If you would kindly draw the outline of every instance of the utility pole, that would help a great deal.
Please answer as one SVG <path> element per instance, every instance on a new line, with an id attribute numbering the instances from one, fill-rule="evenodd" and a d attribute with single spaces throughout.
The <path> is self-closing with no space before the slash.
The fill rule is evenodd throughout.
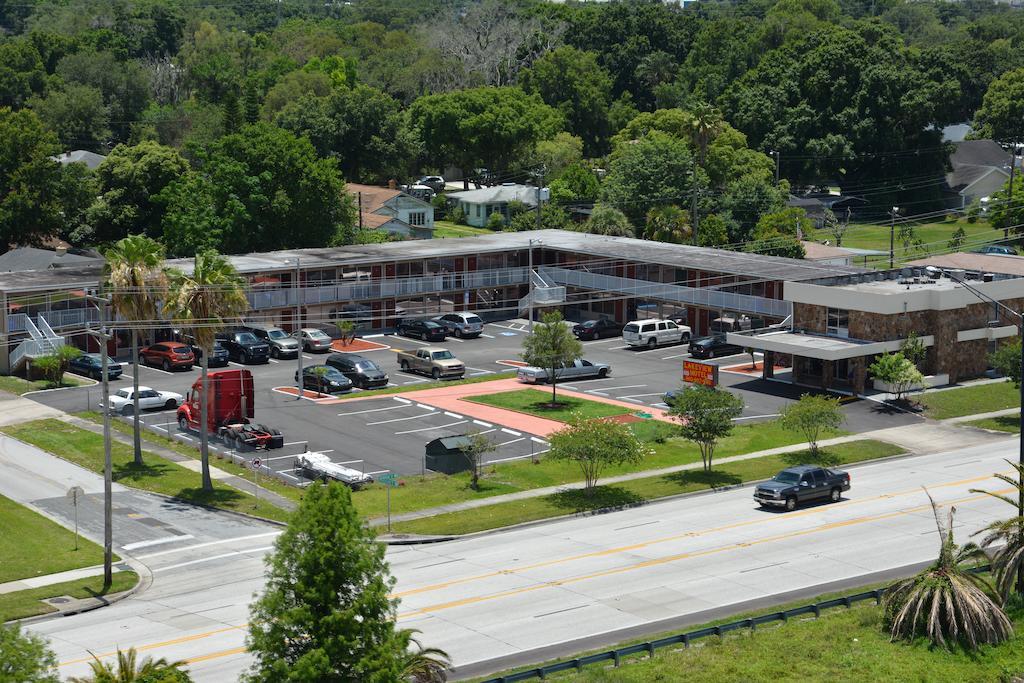
<path id="1" fill-rule="evenodd" d="M 775 159 L 775 184 L 777 188 L 780 183 L 780 160 L 781 154 L 779 150 L 774 150 L 770 152 Z"/>
<path id="2" fill-rule="evenodd" d="M 895 222 L 899 209 L 897 206 L 893 206 L 890 214 L 891 218 L 890 235 L 890 261 L 889 265 L 890 269 L 894 268 L 894 234 Z"/>
<path id="3" fill-rule="evenodd" d="M 302 329 L 301 306 L 302 289 L 300 283 L 301 274 L 300 267 L 300 257 L 296 257 L 296 261 L 294 281 L 294 285 L 296 300 L 295 314 L 296 332 L 296 336 L 298 341 L 297 362 L 297 387 L 298 391 L 296 400 L 300 400 L 303 396 L 304 392 L 303 361 L 303 354 Z"/>
<path id="4" fill-rule="evenodd" d="M 361 191 L 357 192 L 358 222 L 358 226 L 360 231 L 362 231 L 364 226 L 363 226 L 362 203 Z"/>
<path id="5" fill-rule="evenodd" d="M 545 169 L 542 167 L 539 172 L 539 176 L 537 188 L 537 204 L 536 227 L 537 231 L 542 229 L 542 193 L 544 182 L 544 177 Z"/>
<path id="6" fill-rule="evenodd" d="M 698 198 L 698 177 L 697 168 L 695 165 L 692 171 L 692 208 L 691 206 L 692 237 L 694 244 L 699 244 L 699 221 Z"/>
<path id="7" fill-rule="evenodd" d="M 1007 204 L 1007 209 L 1012 211 L 1013 207 L 1014 180 L 1016 163 L 1017 147 L 1015 143 L 1011 148 L 1011 158 L 1008 195 Z M 1009 235 L 1009 227 L 1004 227 L 1004 240 L 1008 239 Z"/>
<path id="8" fill-rule="evenodd" d="M 107 331 L 107 318 L 106 313 L 110 300 L 102 297 L 87 295 L 86 299 L 98 306 L 100 317 L 100 332 L 90 331 L 91 334 L 99 340 L 100 347 L 102 382 L 101 396 L 103 419 L 104 457 L 104 590 L 108 589 L 112 584 L 112 468 L 108 365 L 107 343 L 111 337 Z M 139 372 L 136 367 L 133 372 Z"/>
<path id="9" fill-rule="evenodd" d="M 533 245 L 535 241 L 532 237 L 528 241 L 529 248 L 528 249 L 528 321 L 529 331 L 532 335 L 533 327 L 534 292 L 533 275 Z"/>

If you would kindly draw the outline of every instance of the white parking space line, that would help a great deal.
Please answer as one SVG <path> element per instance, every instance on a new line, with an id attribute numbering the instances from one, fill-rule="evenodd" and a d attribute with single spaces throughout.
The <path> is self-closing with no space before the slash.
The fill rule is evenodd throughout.
<path id="1" fill-rule="evenodd" d="M 367 423 L 367 426 L 372 426 L 391 423 L 401 421 L 405 421 L 423 418 L 426 417 L 430 417 L 435 413 L 421 413 L 423 414 L 411 416 L 381 421 Z"/>
<path id="2" fill-rule="evenodd" d="M 591 395 L 608 397 L 609 395 L 608 393 L 600 391 L 594 390 L 590 390 L 586 393 L 590 393 L 593 394 Z"/>
<path id="3" fill-rule="evenodd" d="M 277 364 L 281 361 L 271 358 L 267 360 L 271 363 Z"/>
<path id="4" fill-rule="evenodd" d="M 491 374 L 494 372 L 489 370 L 466 366 L 466 369 L 469 370 L 476 371 L 472 374 Z"/>
<path id="5" fill-rule="evenodd" d="M 501 428 L 501 431 L 508 434 L 515 436 L 521 436 L 522 434 L 523 433 L 517 431 L 506 428 Z"/>
<path id="6" fill-rule="evenodd" d="M 586 346 L 599 344 L 603 344 L 611 342 L 620 342 L 622 338 L 613 337 L 604 339 L 600 340 L 594 340 L 583 342 L 581 343 Z"/>
<path id="7" fill-rule="evenodd" d="M 520 437 L 511 440 L 495 444 L 496 446 L 500 447 L 526 440 L 526 437 Z"/>
<path id="8" fill-rule="evenodd" d="M 489 428 L 493 426 L 493 424 L 486 422 L 474 419 L 472 423 Z"/>
<path id="9" fill-rule="evenodd" d="M 406 379 L 408 380 L 404 382 L 401 384 L 405 385 L 421 383 L 428 381 L 429 380 L 417 378 L 412 378 L 414 379 Z"/>
<path id="10" fill-rule="evenodd" d="M 445 342 L 453 341 L 459 343 L 465 343 L 464 340 L 458 338 L 453 336 L 446 336 Z"/>
<path id="11" fill-rule="evenodd" d="M 122 549 L 128 551 L 179 541 L 189 540 L 195 537 L 190 534 L 184 534 L 182 535 L 175 535 L 144 541 L 136 542 L 121 546 Z"/>
<path id="12" fill-rule="evenodd" d="M 355 411 L 343 413 L 339 413 L 338 416 L 343 416 L 356 415 L 360 414 L 378 412 L 402 408 L 402 405 L 387 406 L 389 407 L 369 409 L 360 411 Z"/>
<path id="13" fill-rule="evenodd" d="M 393 400 L 407 405 L 412 403 L 413 402 L 409 400 L 404 398 L 398 397 L 393 397 Z"/>
<path id="14" fill-rule="evenodd" d="M 562 388 L 571 390 L 576 391 L 578 391 L 578 387 L 570 385 L 562 385 Z"/>
<path id="15" fill-rule="evenodd" d="M 548 443 L 545 440 L 534 436 L 530 436 L 531 440 L 536 443 L 544 444 Z"/>
<path id="16" fill-rule="evenodd" d="M 244 368 L 247 367 L 243 364 L 234 362 L 235 361 L 229 361 L 229 365 L 239 368 Z"/>
<path id="17" fill-rule="evenodd" d="M 369 476 L 373 476 L 375 475 L 382 474 L 390 472 L 390 470 L 382 470 L 378 471 L 366 472 L 365 474 Z"/>
<path id="18" fill-rule="evenodd" d="M 452 417 L 458 419 L 462 419 L 464 416 L 446 411 L 443 413 L 447 416 Z"/>
<path id="19" fill-rule="evenodd" d="M 175 553 L 185 552 L 222 544 L 281 535 L 282 531 L 278 530 L 277 531 L 224 539 L 202 543 L 180 548 L 162 551 L 136 557 L 137 560 L 143 560 Z"/>
<path id="20" fill-rule="evenodd" d="M 293 458 L 298 457 L 295 455 L 285 455 L 281 456 L 277 456 L 261 458 L 262 462 L 270 462 L 284 459 L 289 458 Z"/>
<path id="21" fill-rule="evenodd" d="M 652 404 L 652 407 L 668 410 L 670 408 L 669 407 L 666 403 L 662 402 L 663 403 L 658 403 Z"/>
<path id="22" fill-rule="evenodd" d="M 148 427 L 159 430 L 164 432 L 168 432 L 168 429 L 162 426 L 158 425 L 147 424 L 147 428 Z"/>
<path id="23" fill-rule="evenodd" d="M 496 338 L 492 335 L 487 334 L 482 332 L 480 336 L 486 338 L 493 339 Z"/>
<path id="24" fill-rule="evenodd" d="M 643 401 L 642 401 L 638 399 L 625 397 L 619 397 L 620 399 L 639 404 L 643 405 Z"/>
<path id="25" fill-rule="evenodd" d="M 283 471 L 283 470 L 276 473 L 287 477 L 296 481 L 299 481 L 299 478 L 293 475 L 288 473 L 288 471 Z"/>
<path id="26" fill-rule="evenodd" d="M 528 458 L 532 458 L 537 457 L 551 449 L 546 449 L 532 454 L 527 454 L 505 458 L 488 460 L 485 464 L 498 463 L 506 462 Z"/>
<path id="27" fill-rule="evenodd" d="M 431 411 L 435 411 L 437 409 L 432 406 L 427 405 L 418 403 L 414 404 L 418 408 L 427 410 Z"/>
<path id="28" fill-rule="evenodd" d="M 415 344 L 427 346 L 431 345 L 431 342 L 420 340 L 413 339 L 405 337 L 400 337 L 405 341 L 407 341 Z"/>
<path id="29" fill-rule="evenodd" d="M 289 446 L 301 444 L 306 444 L 309 442 L 305 441 L 296 441 L 294 442 L 287 442 L 283 444 L 285 446 Z"/>
<path id="30" fill-rule="evenodd" d="M 648 385 L 621 385 L 623 386 L 602 387 L 602 391 L 608 391 L 624 389 L 639 388 L 643 388 Z M 588 393 L 599 393 L 595 390 L 584 390 Z"/>
<path id="31" fill-rule="evenodd" d="M 460 420 L 452 423 L 430 427 L 423 428 L 398 432 L 395 432 L 396 435 L 400 435 L 421 432 L 425 431 L 442 429 L 466 423 L 466 420 Z"/>
<path id="32" fill-rule="evenodd" d="M 153 367 L 146 365 L 140 365 L 139 368 L 144 368 L 167 375 L 172 375 L 178 374 L 171 371 L 167 371 L 160 368 Z"/>
<path id="33" fill-rule="evenodd" d="M 183 434 L 178 433 L 177 436 L 178 437 L 187 441 L 191 442 L 195 440 L 193 437 Z"/>
<path id="34" fill-rule="evenodd" d="M 744 416 L 736 418 L 733 418 L 733 421 L 737 421 L 754 419 L 765 418 L 774 418 L 779 416 L 779 414 L 767 414 L 765 415 Z"/>
<path id="35" fill-rule="evenodd" d="M 652 396 L 663 396 L 665 392 L 655 392 L 653 393 L 636 394 L 630 395 L 626 395 L 617 397 L 623 399 L 640 398 Z"/>
<path id="36" fill-rule="evenodd" d="M 667 357 L 663 357 L 662 360 L 666 360 L 678 358 L 686 356 L 687 356 L 691 355 L 687 352 L 688 353 L 683 353 L 672 355 Z"/>

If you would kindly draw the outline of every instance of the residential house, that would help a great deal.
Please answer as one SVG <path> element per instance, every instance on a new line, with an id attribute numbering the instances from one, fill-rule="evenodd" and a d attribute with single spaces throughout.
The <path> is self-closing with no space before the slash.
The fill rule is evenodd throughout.
<path id="1" fill-rule="evenodd" d="M 95 170 L 107 157 L 87 150 L 72 150 L 51 158 L 64 165 L 75 163 L 83 163 L 91 170 Z"/>
<path id="2" fill-rule="evenodd" d="M 66 246 L 60 246 L 53 250 L 43 249 L 32 247 L 18 247 L 0 255 L 0 272 L 18 272 L 48 270 L 60 268 L 88 266 L 100 266 L 104 263 L 104 259 L 97 255 L 93 255 L 69 252 Z"/>
<path id="3" fill-rule="evenodd" d="M 966 140 L 955 144 L 955 150 L 950 158 L 952 171 L 946 175 L 947 207 L 963 209 L 973 202 L 988 198 L 1004 186 L 1010 175 L 1011 154 L 993 140 Z"/>
<path id="4" fill-rule="evenodd" d="M 348 183 L 346 188 L 354 196 L 361 215 L 361 223 L 364 228 L 383 230 L 393 234 L 420 239 L 428 239 L 433 236 L 434 224 L 433 205 L 394 187 L 382 187 Z"/>
<path id="5" fill-rule="evenodd" d="M 812 261 L 825 265 L 852 266 L 853 262 L 854 253 L 847 249 L 811 241 L 804 240 L 800 242 L 803 245 L 805 253 L 805 260 Z"/>
<path id="6" fill-rule="evenodd" d="M 459 206 L 465 213 L 468 224 L 475 227 L 485 227 L 491 213 L 501 213 L 506 223 L 510 220 L 508 205 L 512 202 L 519 202 L 532 209 L 537 206 L 538 187 L 534 186 L 514 183 L 504 183 L 499 185 L 472 190 L 457 192 L 449 192 L 447 196 L 450 202 Z M 543 201 L 549 199 L 549 188 L 543 188 L 540 192 Z"/>

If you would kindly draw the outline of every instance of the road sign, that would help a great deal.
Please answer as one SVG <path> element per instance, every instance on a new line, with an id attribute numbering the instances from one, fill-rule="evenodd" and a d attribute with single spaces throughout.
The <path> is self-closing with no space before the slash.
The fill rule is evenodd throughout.
<path id="1" fill-rule="evenodd" d="M 71 486 L 67 493 L 67 497 L 71 500 L 74 508 L 75 528 L 75 550 L 78 551 L 78 509 L 79 501 L 84 498 L 84 490 L 79 486 Z"/>
<path id="2" fill-rule="evenodd" d="M 262 467 L 262 463 L 260 458 L 253 458 L 249 463 L 251 470 L 257 471 Z"/>
<path id="3" fill-rule="evenodd" d="M 390 488 L 397 487 L 398 484 L 397 479 L 397 475 L 394 473 L 385 473 L 377 476 L 377 481 L 386 486 Z"/>
<path id="4" fill-rule="evenodd" d="M 703 362 L 692 360 L 684 360 L 683 365 L 683 382 L 694 384 L 699 384 L 711 387 L 717 386 L 719 379 L 719 368 L 716 364 Z"/>

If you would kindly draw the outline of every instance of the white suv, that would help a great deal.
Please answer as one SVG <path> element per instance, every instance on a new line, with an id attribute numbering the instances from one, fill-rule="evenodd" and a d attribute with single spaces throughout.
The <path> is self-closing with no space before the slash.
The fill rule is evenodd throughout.
<path id="1" fill-rule="evenodd" d="M 650 319 L 630 322 L 623 329 L 623 338 L 629 346 L 646 346 L 650 348 L 654 348 L 660 345 L 680 343 L 689 341 L 691 334 L 691 329 L 686 326 L 681 326 L 669 320 L 655 320 Z"/>

